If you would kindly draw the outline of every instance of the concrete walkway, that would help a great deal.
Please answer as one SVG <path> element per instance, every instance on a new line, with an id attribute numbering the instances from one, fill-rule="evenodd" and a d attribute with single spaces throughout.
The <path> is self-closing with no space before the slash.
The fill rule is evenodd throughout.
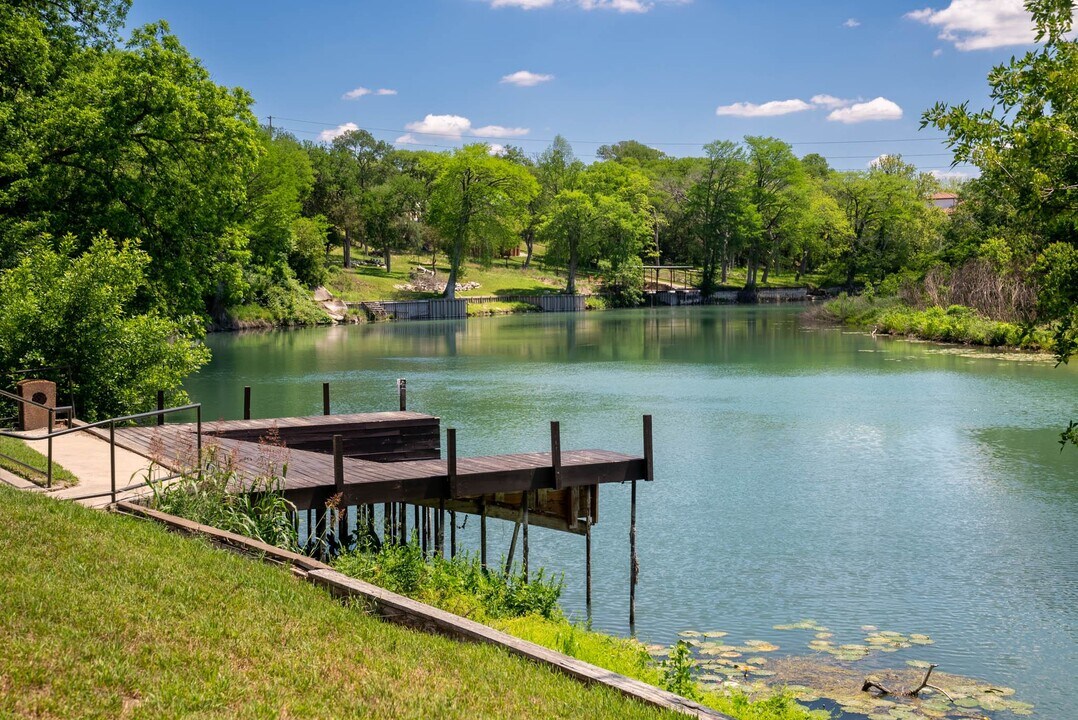
<path id="1" fill-rule="evenodd" d="M 80 482 L 73 486 L 48 490 L 5 472 L 0 473 L 0 479 L 16 487 L 38 491 L 60 499 L 70 499 L 90 507 L 104 507 L 110 504 L 111 472 L 109 442 L 89 432 L 80 432 L 53 438 L 53 462 L 62 466 L 78 478 Z M 117 446 L 115 453 L 116 463 L 116 486 L 120 488 L 145 481 L 151 464 L 150 459 Z M 47 441 L 41 438 L 45 431 L 20 433 L 29 446 L 43 455 L 47 455 Z M 147 487 L 117 494 L 117 499 L 130 499 L 149 493 Z M 159 469 L 156 476 L 162 476 Z"/>

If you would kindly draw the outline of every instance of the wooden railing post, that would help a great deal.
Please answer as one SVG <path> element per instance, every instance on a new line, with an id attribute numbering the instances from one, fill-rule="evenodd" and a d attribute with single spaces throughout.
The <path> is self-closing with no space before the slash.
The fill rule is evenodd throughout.
<path id="1" fill-rule="evenodd" d="M 164 425 L 164 421 L 165 417 L 163 411 L 165 406 L 164 401 L 164 390 L 158 390 L 156 398 L 158 415 L 156 424 L 159 426 Z"/>
<path id="2" fill-rule="evenodd" d="M 251 386 L 244 386 L 243 409 L 243 420 L 251 420 Z"/>
<path id="3" fill-rule="evenodd" d="M 562 474 L 562 463 L 560 433 L 560 422 L 556 421 L 551 421 L 550 425 L 551 443 L 551 452 L 554 477 L 554 486 L 557 491 L 563 489 Z"/>
<path id="4" fill-rule="evenodd" d="M 654 481 L 653 437 L 652 429 L 653 431 L 652 415 L 643 415 L 643 435 L 644 455 L 646 467 L 645 472 L 645 481 Z"/>
<path id="5" fill-rule="evenodd" d="M 341 496 L 338 502 L 338 523 L 337 532 L 339 545 L 343 549 L 348 533 L 348 520 L 347 507 L 344 502 L 343 494 L 345 487 L 344 483 L 343 444 L 343 435 L 335 434 L 332 439 L 333 449 L 333 467 L 335 492 Z"/>
<path id="6" fill-rule="evenodd" d="M 406 411 L 407 407 L 407 382 L 405 378 L 398 378 L 397 383 L 399 406 L 399 410 L 402 412 Z"/>
<path id="7" fill-rule="evenodd" d="M 323 396 L 323 415 L 328 417 L 331 413 L 330 394 L 330 386 L 328 382 L 324 382 L 322 386 Z"/>

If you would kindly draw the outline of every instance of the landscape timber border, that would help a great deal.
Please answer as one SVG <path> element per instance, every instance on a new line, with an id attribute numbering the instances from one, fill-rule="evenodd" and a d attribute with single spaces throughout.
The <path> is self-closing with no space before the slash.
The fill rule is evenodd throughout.
<path id="1" fill-rule="evenodd" d="M 705 720 L 734 720 L 728 716 L 689 699 L 648 684 L 576 659 L 530 642 L 525 641 L 482 624 L 347 576 L 314 559 L 239 535 L 154 510 L 132 502 L 120 501 L 112 506 L 112 511 L 160 523 L 174 532 L 205 538 L 214 545 L 290 568 L 295 575 L 325 589 L 337 598 L 361 600 L 383 620 L 458 639 L 495 645 L 510 653 L 569 676 L 581 682 L 606 686 L 628 697 L 654 707 Z"/>

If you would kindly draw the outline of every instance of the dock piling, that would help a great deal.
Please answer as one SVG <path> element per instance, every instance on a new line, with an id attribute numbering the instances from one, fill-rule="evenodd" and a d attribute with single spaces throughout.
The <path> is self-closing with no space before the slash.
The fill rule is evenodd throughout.
<path id="1" fill-rule="evenodd" d="M 330 385 L 327 381 L 322 384 L 323 406 L 323 415 L 327 416 L 331 415 L 330 394 Z"/>
<path id="2" fill-rule="evenodd" d="M 251 386 L 244 386 L 243 391 L 243 420 L 251 420 Z"/>
<path id="3" fill-rule="evenodd" d="M 524 582 L 527 583 L 529 579 L 529 513 L 530 491 L 525 491 L 522 496 L 522 516 L 523 522 L 522 545 L 522 567 Z"/>
<path id="4" fill-rule="evenodd" d="M 406 400 L 407 392 L 406 388 L 407 382 L 405 378 L 397 378 L 397 384 L 399 403 L 399 410 L 403 413 L 407 408 L 407 404 Z"/>

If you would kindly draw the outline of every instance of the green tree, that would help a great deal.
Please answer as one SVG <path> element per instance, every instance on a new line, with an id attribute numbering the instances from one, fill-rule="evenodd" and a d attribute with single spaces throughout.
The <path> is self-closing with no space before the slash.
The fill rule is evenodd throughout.
<path id="1" fill-rule="evenodd" d="M 242 278 L 241 266 L 246 259 L 245 234 L 238 229 L 246 184 L 260 152 L 257 131 L 246 92 L 215 85 L 204 68 L 161 23 L 134 30 L 125 48 L 115 47 L 115 33 L 128 4 L 121 2 L 36 2 L 29 0 L 0 7 L 2 38 L 13 41 L 15 73 L 3 72 L 0 88 L 0 257 L 13 258 L 39 234 L 72 235 L 84 249 L 102 229 L 115 237 L 138 237 L 150 258 L 147 293 L 167 313 L 179 315 L 205 311 L 225 303 Z"/>
<path id="2" fill-rule="evenodd" d="M 746 154 L 737 144 L 727 141 L 716 141 L 705 146 L 706 160 L 699 177 L 689 191 L 687 200 L 696 242 L 694 255 L 702 267 L 701 292 L 708 297 L 716 290 L 720 265 L 722 269 L 722 282 L 726 281 L 726 270 L 729 256 L 748 238 L 756 236 L 759 231 L 759 216 L 752 200 L 750 171 Z"/>
<path id="3" fill-rule="evenodd" d="M 525 220 L 527 205 L 539 192 L 538 184 L 528 170 L 507 160 L 489 155 L 488 145 L 474 144 L 458 149 L 445 159 L 431 189 L 430 206 L 430 220 L 444 241 L 451 268 L 443 297 L 455 298 L 455 286 L 466 252 L 472 252 L 488 265 L 496 251 L 516 240 Z"/>
<path id="4" fill-rule="evenodd" d="M 294 224 L 301 214 L 304 201 L 312 189 L 314 177 L 309 156 L 293 137 L 279 132 L 274 134 L 264 129 L 260 134 L 262 153 L 246 184 L 245 200 L 243 206 L 243 220 L 249 236 L 249 246 L 253 262 L 264 265 L 286 262 L 294 246 Z"/>
<path id="5" fill-rule="evenodd" d="M 13 267 L 0 273 L 0 367 L 8 372 L 24 367 L 63 366 L 71 368 L 74 399 L 80 416 L 89 420 L 148 409 L 157 390 L 165 390 L 173 404 L 187 399 L 180 386 L 184 378 L 209 360 L 209 350 L 196 341 L 202 331 L 197 317 L 170 319 L 155 311 L 139 313 L 137 297 L 148 290 L 146 271 L 152 260 L 133 243 L 118 245 L 101 234 L 79 255 L 73 237 L 55 247 L 43 239 Z"/>
<path id="6" fill-rule="evenodd" d="M 1011 231 L 997 235 L 1013 243 L 1011 250 L 1031 272 L 1042 278 L 1039 295 L 1039 319 L 1054 324 L 1056 356 L 1064 363 L 1078 348 L 1078 161 L 1078 42 L 1072 38 L 1073 2 L 1067 0 L 1028 0 L 1024 5 L 1034 18 L 1039 48 L 993 68 L 988 77 L 993 107 L 972 112 L 967 102 L 953 107 L 940 102 L 923 115 L 922 126 L 932 126 L 947 132 L 956 162 L 974 162 L 982 171 L 977 183 L 982 213 L 990 218 L 1002 207 L 1013 211 Z"/>
<path id="7" fill-rule="evenodd" d="M 582 263 L 591 262 L 598 256 L 601 235 L 597 218 L 598 211 L 591 197 L 583 191 L 569 189 L 560 191 L 555 197 L 539 230 L 539 235 L 547 245 L 547 257 L 554 262 L 564 263 L 567 268 L 567 281 L 565 290 L 566 294 L 575 294 L 577 273 Z"/>
<path id="8" fill-rule="evenodd" d="M 759 219 L 759 232 L 748 240 L 745 250 L 748 260 L 745 289 L 750 291 L 756 287 L 758 271 L 763 264 L 762 282 L 766 282 L 768 275 L 776 260 L 783 243 L 789 241 L 806 207 L 805 182 L 804 170 L 788 144 L 775 138 L 749 136 L 745 138 L 752 174 L 751 197 Z"/>

